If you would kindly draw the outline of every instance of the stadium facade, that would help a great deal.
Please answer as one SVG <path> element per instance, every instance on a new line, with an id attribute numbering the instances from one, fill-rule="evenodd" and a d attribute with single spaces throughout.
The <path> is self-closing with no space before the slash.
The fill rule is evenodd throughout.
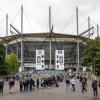
<path id="1" fill-rule="evenodd" d="M 51 65 L 52 65 L 54 69 L 55 67 L 55 51 L 58 50 L 64 50 L 64 69 L 71 67 L 76 67 L 77 65 L 77 40 L 79 40 L 79 62 L 80 66 L 82 63 L 81 61 L 82 53 L 84 49 L 86 38 L 76 35 L 70 35 L 57 33 L 53 33 L 53 36 L 52 34 L 50 38 L 50 33 L 27 33 L 29 34 L 25 34 L 21 35 L 19 34 L 11 36 L 3 37 L 1 41 L 6 47 L 7 45 L 7 54 L 10 55 L 11 53 L 15 53 L 17 56 L 19 60 L 20 63 L 21 61 L 21 40 L 23 36 L 23 64 L 24 70 L 29 70 L 36 69 L 36 50 L 44 50 L 44 66 L 45 68 L 49 68 L 50 56 L 50 46 L 49 48 L 50 40 L 51 37 Z"/>

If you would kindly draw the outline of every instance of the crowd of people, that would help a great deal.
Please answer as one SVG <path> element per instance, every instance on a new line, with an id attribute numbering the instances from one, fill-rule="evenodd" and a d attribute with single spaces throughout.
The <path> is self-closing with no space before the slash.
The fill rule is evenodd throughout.
<path id="1" fill-rule="evenodd" d="M 35 79 L 31 77 L 20 77 L 19 79 L 20 91 L 30 91 L 34 90 L 35 86 L 38 90 L 41 86 L 41 88 L 54 87 L 59 87 L 58 83 L 59 81 L 63 81 L 63 80 L 62 76 L 58 75 L 53 75 L 51 76 L 39 78 L 37 76 Z"/>
<path id="2" fill-rule="evenodd" d="M 19 77 L 18 76 L 16 77 L 14 76 L 10 78 L 9 79 L 8 81 L 9 91 L 13 92 L 15 91 L 14 88 L 15 84 L 16 86 L 15 81 L 17 80 L 19 84 L 19 89 L 21 92 L 30 91 L 34 91 L 35 88 L 39 90 L 40 88 L 43 89 L 50 87 L 59 87 L 59 82 L 62 82 L 62 84 L 65 79 L 66 89 L 67 92 L 74 91 L 74 92 L 77 91 L 76 86 L 78 80 L 78 86 L 81 86 L 81 92 L 84 93 L 88 92 L 87 85 L 88 87 L 88 82 L 87 84 L 88 79 L 86 77 L 80 76 L 68 76 L 70 75 L 65 76 L 60 74 L 61 75 L 51 75 L 39 77 L 35 77 L 35 78 L 30 75 L 23 75 Z M 100 81 L 97 81 L 95 77 L 92 81 L 91 86 L 93 90 L 93 94 L 94 96 L 98 96 L 98 86 L 100 89 Z M 2 80 L 0 80 L 0 93 L 3 93 L 4 83 L 4 81 Z"/>
<path id="3" fill-rule="evenodd" d="M 81 76 L 76 76 L 78 77 L 70 76 L 72 77 L 68 76 L 65 78 L 66 88 L 66 90 L 67 92 L 72 91 L 76 91 L 76 84 L 77 84 L 76 80 L 78 80 L 78 85 L 81 86 L 81 91 L 82 93 L 86 93 L 88 91 L 87 88 L 88 84 L 87 83 L 88 78 Z M 100 81 L 97 81 L 96 77 L 93 79 L 92 80 L 91 86 L 93 90 L 93 94 L 94 96 L 98 96 L 98 88 L 100 88 Z"/>
<path id="4" fill-rule="evenodd" d="M 59 87 L 59 82 L 63 82 L 64 77 L 61 75 L 50 75 L 46 76 L 39 78 L 41 77 L 35 77 L 35 78 L 31 76 L 33 75 L 31 75 L 25 74 L 27 75 L 23 75 L 16 78 L 16 76 L 11 77 L 8 81 L 9 90 L 10 92 L 14 92 L 16 90 L 14 88 L 16 84 L 15 83 L 16 79 L 18 83 L 19 80 L 19 88 L 21 92 L 29 91 L 33 91 L 35 87 L 36 88 L 39 90 L 40 88 L 44 89 L 42 88 L 53 87 Z M 2 79 L 0 82 L 0 92 L 2 92 L 3 94 L 4 82 Z"/>

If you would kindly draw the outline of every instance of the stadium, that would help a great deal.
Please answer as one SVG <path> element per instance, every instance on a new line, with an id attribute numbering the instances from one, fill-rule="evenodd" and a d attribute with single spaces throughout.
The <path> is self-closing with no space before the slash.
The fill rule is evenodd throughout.
<path id="1" fill-rule="evenodd" d="M 50 51 L 49 47 L 50 43 L 50 37 L 51 39 L 51 66 L 55 66 L 55 51 L 58 50 L 64 50 L 64 69 L 68 68 L 69 67 L 76 67 L 77 65 L 77 38 L 79 41 L 79 55 L 80 60 L 79 61 L 81 66 L 81 60 L 82 54 L 85 44 L 86 38 L 80 36 L 74 35 L 69 35 L 57 33 L 33 33 L 29 34 L 29 33 L 27 34 L 23 34 L 23 66 L 25 70 L 36 69 L 36 50 L 44 50 L 44 64 L 45 68 L 49 68 L 50 62 L 49 64 L 50 60 Z M 21 42 L 22 36 L 17 34 L 18 35 L 16 35 L 5 37 L 2 38 L 1 42 L 6 45 L 7 43 L 7 52 L 9 56 L 11 53 L 15 53 L 17 56 L 19 60 L 20 63 L 21 61 Z"/>
<path id="2" fill-rule="evenodd" d="M 23 6 L 21 6 L 21 32 L 17 30 L 14 26 L 10 24 L 10 33 L 13 35 L 8 36 L 7 34 L 8 28 L 6 27 L 6 37 L 2 37 L 1 39 L 1 43 L 2 43 L 5 45 L 6 49 L 6 55 L 10 55 L 11 53 L 15 53 L 17 56 L 21 65 L 22 70 L 26 71 L 35 70 L 43 70 L 47 69 L 58 70 L 65 70 L 69 68 L 73 68 L 82 67 L 82 53 L 84 49 L 86 41 L 88 38 L 82 36 L 86 33 L 93 29 L 93 27 L 89 27 L 88 30 L 87 30 L 80 34 L 78 34 L 78 21 L 77 22 L 77 35 L 65 34 L 61 33 L 57 33 L 53 32 L 53 25 L 51 22 L 51 9 L 49 6 L 49 32 L 35 33 L 23 33 Z M 7 24 L 8 21 L 6 21 L 6 26 L 7 26 L 8 22 Z M 78 13 L 78 9 L 76 9 L 77 14 Z M 90 35 L 93 33 L 89 34 Z M 78 16 L 77 19 L 78 20 Z M 7 20 L 7 18 L 5 19 Z M 18 34 L 15 34 L 16 33 Z"/>

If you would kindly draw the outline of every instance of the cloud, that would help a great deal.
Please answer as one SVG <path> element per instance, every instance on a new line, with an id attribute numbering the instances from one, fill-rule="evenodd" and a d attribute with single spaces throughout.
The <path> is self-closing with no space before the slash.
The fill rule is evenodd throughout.
<path id="1" fill-rule="evenodd" d="M 4 15 L 7 13 L 8 13 L 10 18 L 9 22 L 13 20 L 16 15 L 16 14 L 20 9 L 21 4 L 23 4 L 24 8 L 24 12 L 27 14 L 24 17 L 24 32 L 47 32 L 49 27 L 48 24 L 48 13 L 49 15 L 48 9 L 50 4 L 52 11 L 52 21 L 54 25 L 54 31 L 57 32 L 61 33 L 72 34 L 70 33 L 76 34 L 76 6 L 80 7 L 79 8 L 79 11 L 86 17 L 85 19 L 80 15 L 79 17 L 81 21 L 79 22 L 81 26 L 83 22 L 85 24 L 79 28 L 82 28 L 84 26 L 87 28 L 87 23 L 86 19 L 89 15 L 95 22 L 100 24 L 100 19 L 99 21 L 100 15 L 99 16 L 100 10 L 100 8 L 99 3 L 100 5 L 100 0 L 0 0 L 0 21 L 2 20 Z M 20 30 L 20 13 L 13 22 L 16 27 Z M 5 33 L 4 28 L 0 31 L 2 34 L 0 35 L 4 35 Z M 1 26 L 4 27 L 6 26 L 4 25 Z M 31 29 L 30 27 L 31 25 Z"/>

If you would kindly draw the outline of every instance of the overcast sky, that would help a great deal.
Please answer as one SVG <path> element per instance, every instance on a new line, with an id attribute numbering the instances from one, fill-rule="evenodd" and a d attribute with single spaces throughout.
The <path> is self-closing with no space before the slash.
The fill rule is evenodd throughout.
<path id="1" fill-rule="evenodd" d="M 49 6 L 49 5 L 51 6 L 52 14 L 52 22 L 54 26 L 54 32 L 58 33 L 71 34 L 76 34 L 76 6 L 78 6 L 79 10 L 79 34 L 88 28 L 87 19 L 89 15 L 91 19 L 91 26 L 93 25 L 100 24 L 100 0 L 0 0 L 0 36 L 5 36 L 5 16 L 8 12 L 9 20 L 9 25 L 10 23 L 20 31 L 20 16 L 21 14 L 20 9 L 22 4 L 23 4 L 24 10 L 24 30 L 23 28 L 24 33 L 28 33 L 43 32 L 48 32 L 49 30 L 48 22 Z M 96 30 L 95 33 L 96 35 Z"/>

